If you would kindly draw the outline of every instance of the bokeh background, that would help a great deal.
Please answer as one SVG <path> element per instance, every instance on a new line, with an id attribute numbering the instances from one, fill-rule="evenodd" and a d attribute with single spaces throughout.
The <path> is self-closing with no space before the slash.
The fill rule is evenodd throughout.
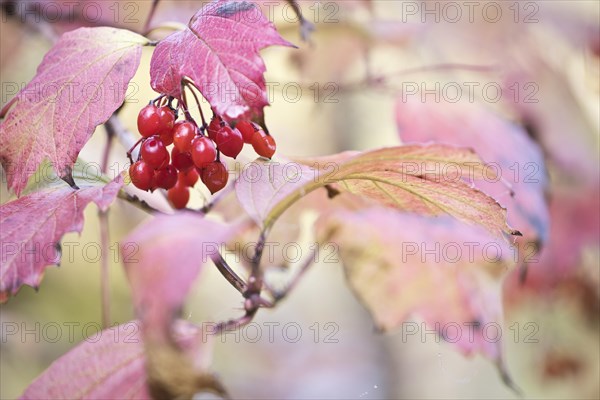
<path id="1" fill-rule="evenodd" d="M 523 285 L 519 282 L 518 271 L 511 271 L 504 282 L 505 318 L 502 330 L 508 369 L 526 398 L 598 398 L 600 394 L 599 200 L 598 177 L 600 62 L 600 7 L 597 1 L 531 1 L 467 2 L 374 0 L 317 2 L 299 1 L 306 19 L 316 26 L 308 42 L 302 41 L 296 16 L 285 0 L 260 4 L 286 39 L 298 45 L 299 49 L 271 48 L 264 51 L 272 106 L 265 111 L 268 125 L 278 144 L 278 153 L 289 157 L 312 156 L 401 144 L 396 117 L 407 82 L 434 89 L 436 84 L 475 82 L 503 85 L 505 96 L 497 103 L 476 89 L 474 100 L 510 121 L 525 125 L 544 152 L 549 172 L 550 239 Z M 256 320 L 263 337 L 254 344 L 252 329 L 214 341 L 213 367 L 235 398 L 309 399 L 314 398 L 359 399 L 400 398 L 518 398 L 502 382 L 494 365 L 480 356 L 464 357 L 449 344 L 419 335 L 403 337 L 402 332 L 378 334 L 369 315 L 346 286 L 341 264 L 322 262 L 313 266 L 295 292 L 275 310 L 260 312 Z M 56 359 L 100 327 L 100 265 L 95 252 L 99 238 L 97 210 L 93 204 L 86 209 L 86 224 L 81 234 L 67 234 L 62 241 L 79 244 L 72 256 L 64 254 L 60 268 L 48 268 L 39 292 L 25 286 L 16 297 L 0 307 L 2 327 L 0 349 L 0 398 L 17 398 L 27 385 Z M 14 88 L 29 81 L 51 44 L 47 31 L 60 33 L 80 25 L 108 24 L 141 31 L 150 8 L 151 1 L 80 1 L 80 12 L 89 3 L 86 16 L 72 21 L 56 18 L 47 4 L 60 2 L 3 2 L 0 38 L 0 68 L 3 106 L 14 94 Z M 240 314 L 241 298 L 211 266 L 206 266 L 184 311 L 191 321 L 220 321 Z M 152 49 L 146 49 L 120 118 L 134 132 L 137 113 L 144 103 L 157 95 L 150 90 L 148 67 Z M 173 22 L 185 23 L 203 2 L 162 0 L 151 25 L 153 38 L 165 37 Z M 130 295 L 121 263 L 110 261 L 112 321 L 120 324 L 133 318 Z M 109 213 L 110 241 L 117 243 L 149 216 L 130 205 L 117 201 Z M 508 76 L 536 84 L 535 105 L 513 100 L 513 93 L 505 87 Z M 99 162 L 106 138 L 101 127 L 81 153 L 82 159 Z M 126 166 L 125 148 L 115 141 L 110 163 L 117 169 Z M 309 232 L 314 218 L 305 214 L 288 228 Z M 290 323 L 302 330 L 295 344 L 280 329 Z M 36 3 L 42 20 L 17 14 Z M 524 340 L 524 324 L 535 323 L 534 341 Z M 199 208 L 206 200 L 206 192 L 193 193 L 193 204 Z M 2 203 L 10 199 L 4 178 L 0 194 Z M 273 340 L 268 340 L 268 325 L 276 323 Z M 307 232 L 301 243 L 307 252 L 311 238 Z M 163 199 L 151 199 L 157 207 L 167 207 Z M 247 151 L 241 159 L 249 162 L 254 155 Z M 55 340 L 55 324 L 59 324 L 61 336 Z M 510 326 L 521 326 L 519 338 Z M 89 253 L 80 250 L 89 243 Z M 67 326 L 74 326 L 71 338 Z"/>

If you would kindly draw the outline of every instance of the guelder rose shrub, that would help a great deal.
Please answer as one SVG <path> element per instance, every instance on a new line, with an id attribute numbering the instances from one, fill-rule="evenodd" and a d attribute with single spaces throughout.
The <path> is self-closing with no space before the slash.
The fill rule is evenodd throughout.
<path id="1" fill-rule="evenodd" d="M 318 204 L 319 215 L 313 230 L 319 246 L 334 242 L 349 284 L 382 332 L 397 329 L 414 313 L 430 327 L 454 325 L 473 327 L 469 334 L 447 340 L 464 354 L 482 353 L 496 365 L 505 384 L 513 385 L 504 362 L 502 341 L 490 340 L 479 326 L 489 326 L 502 319 L 502 297 L 499 283 L 515 264 L 526 264 L 528 245 L 544 243 L 548 235 L 545 178 L 530 184 L 508 185 L 501 173 L 516 163 L 532 162 L 544 169 L 543 154 L 520 125 L 510 123 L 477 104 L 446 104 L 404 100 L 398 103 L 396 118 L 405 145 L 292 160 L 277 152 L 277 132 L 269 131 L 263 111 L 268 102 L 264 63 L 258 51 L 270 46 L 281 46 L 273 51 L 293 52 L 295 46 L 283 39 L 254 1 L 217 0 L 203 6 L 182 29 L 156 42 L 142 34 L 116 27 L 83 27 L 63 33 L 42 61 L 33 80 L 2 109 L 0 157 L 9 188 L 17 198 L 0 206 L 2 254 L 0 300 L 7 303 L 25 285 L 40 287 L 45 269 L 60 262 L 60 239 L 69 232 L 82 232 L 85 206 L 93 202 L 101 209 L 101 222 L 114 201 L 130 202 L 152 215 L 121 243 L 124 255 L 133 242 L 139 251 L 123 260 L 137 320 L 104 331 L 98 341 L 85 341 L 57 360 L 24 391 L 23 398 L 188 398 L 205 390 L 227 397 L 227 390 L 202 360 L 206 352 L 204 325 L 181 320 L 182 310 L 200 268 L 215 266 L 241 296 L 244 311 L 238 318 L 211 325 L 210 337 L 248 324 L 261 309 L 277 307 L 315 260 L 309 256 L 287 286 L 277 291 L 265 282 L 265 271 L 274 266 L 263 257 L 264 248 L 279 219 L 290 209 Z M 137 120 L 138 136 L 133 140 L 126 131 L 116 136 L 127 145 L 130 164 L 113 179 L 107 178 L 107 165 L 91 176 L 79 153 L 101 124 L 111 136 L 121 129 L 119 114 L 129 84 L 139 67 L 143 47 L 153 47 L 150 69 L 151 87 L 159 96 L 141 105 Z M 251 255 L 239 261 L 246 273 L 238 274 L 224 258 L 224 250 L 255 243 Z M 422 249 L 434 248 L 452 242 L 452 250 L 470 257 L 457 257 L 451 262 L 421 256 Z M 135 195 L 139 190 L 166 197 L 173 210 L 168 214 L 157 211 Z M 205 186 L 215 197 L 200 210 L 189 208 L 190 189 Z M 235 159 L 246 145 L 259 157 L 231 175 L 225 163 Z M 225 203 L 231 203 L 236 216 L 219 221 L 206 216 Z M 497 255 L 473 250 L 473 243 L 492 243 Z M 310 35 L 311 24 L 300 17 L 302 36 Z M 481 125 L 493 133 L 478 136 Z M 457 106 L 453 115 L 446 114 L 447 108 Z M 299 4 L 288 1 L 298 12 Z"/>

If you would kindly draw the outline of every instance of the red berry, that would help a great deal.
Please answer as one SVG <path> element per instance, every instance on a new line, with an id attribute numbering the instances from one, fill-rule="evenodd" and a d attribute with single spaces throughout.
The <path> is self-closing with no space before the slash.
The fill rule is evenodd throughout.
<path id="1" fill-rule="evenodd" d="M 173 138 L 172 131 L 166 131 L 168 132 L 163 132 L 159 137 L 165 146 L 168 146 L 172 144 L 173 142 Z"/>
<path id="2" fill-rule="evenodd" d="M 260 156 L 271 159 L 274 154 L 276 150 L 276 144 L 274 138 L 270 135 L 266 134 L 262 129 L 255 132 L 252 138 L 252 145 L 256 153 Z"/>
<path id="3" fill-rule="evenodd" d="M 172 165 L 179 171 L 188 171 L 194 167 L 193 161 L 189 152 L 180 152 L 175 146 L 171 152 Z"/>
<path id="4" fill-rule="evenodd" d="M 217 151 L 214 142 L 210 139 L 206 137 L 202 136 L 198 136 L 193 140 L 192 145 L 191 155 L 194 163 L 196 167 L 201 168 L 211 163 L 216 160 Z"/>
<path id="5" fill-rule="evenodd" d="M 191 149 L 191 144 L 196 135 L 196 128 L 191 122 L 184 121 L 182 122 L 176 123 L 172 131 L 173 135 L 174 146 L 181 152 L 189 152 Z"/>
<path id="6" fill-rule="evenodd" d="M 233 129 L 228 126 L 225 126 L 220 128 L 216 135 L 215 141 L 219 150 L 226 156 L 236 158 L 241 151 L 244 144 L 243 139 L 241 133 L 237 129 Z"/>
<path id="7" fill-rule="evenodd" d="M 229 175 L 227 169 L 223 163 L 219 161 L 216 161 L 209 164 L 204 168 L 202 170 L 201 178 L 203 182 L 212 194 L 217 192 L 224 188 L 227 184 L 228 179 Z"/>
<path id="8" fill-rule="evenodd" d="M 193 187 L 196 183 L 198 181 L 199 177 L 197 170 L 194 168 L 186 172 L 180 172 L 179 175 L 179 182 L 189 187 Z"/>
<path id="9" fill-rule="evenodd" d="M 137 121 L 138 129 L 140 133 L 143 137 L 149 137 L 158 133 L 159 133 L 161 125 L 161 118 L 157 107 L 153 104 L 149 104 L 140 110 Z"/>
<path id="10" fill-rule="evenodd" d="M 163 106 L 158 109 L 158 112 L 160 120 L 160 124 L 159 133 L 161 136 L 166 133 L 169 133 L 172 129 L 174 125 L 175 121 L 175 115 L 171 108 L 167 106 Z"/>
<path id="11" fill-rule="evenodd" d="M 187 206 L 190 196 L 189 188 L 187 186 L 177 183 L 174 187 L 169 190 L 167 194 L 168 199 L 173 207 L 176 209 L 183 209 Z"/>
<path id="12" fill-rule="evenodd" d="M 154 171 L 152 167 L 142 160 L 140 160 L 130 166 L 129 173 L 132 183 L 138 188 L 145 191 L 150 190 L 152 187 Z"/>
<path id="13" fill-rule="evenodd" d="M 168 165 L 163 168 L 156 171 L 154 177 L 155 181 L 154 182 L 157 187 L 165 189 L 171 189 L 177 183 L 178 175 L 176 168 L 172 165 Z"/>
<path id="14" fill-rule="evenodd" d="M 207 128 L 207 134 L 210 139 L 215 140 L 216 138 L 217 133 L 221 127 L 226 126 L 225 122 L 223 120 L 220 116 L 216 115 L 215 115 Z"/>
<path id="15" fill-rule="evenodd" d="M 140 153 L 143 160 L 149 165 L 155 169 L 159 169 L 165 166 L 169 163 L 169 153 L 166 148 L 163 142 L 157 137 L 150 137 L 143 142 Z"/>
<path id="16" fill-rule="evenodd" d="M 252 138 L 254 134 L 259 128 L 253 123 L 249 121 L 240 121 L 236 126 L 236 127 L 240 132 L 242 136 L 244 143 L 250 144 L 252 142 Z"/>

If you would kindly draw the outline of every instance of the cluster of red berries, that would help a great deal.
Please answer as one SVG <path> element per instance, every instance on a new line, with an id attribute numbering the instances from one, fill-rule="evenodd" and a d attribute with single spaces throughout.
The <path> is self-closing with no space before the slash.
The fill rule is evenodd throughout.
<path id="1" fill-rule="evenodd" d="M 185 120 L 177 122 L 175 111 L 167 105 L 159 107 L 151 103 L 140 111 L 137 121 L 138 129 L 142 137 L 139 142 L 141 146 L 138 160 L 130 166 L 129 173 L 132 182 L 138 189 L 153 191 L 160 188 L 168 190 L 168 198 L 174 208 L 181 209 L 186 207 L 190 197 L 189 189 L 195 185 L 199 178 L 209 190 L 213 194 L 224 188 L 228 182 L 229 174 L 226 167 L 220 159 L 220 155 L 236 158 L 241 151 L 245 143 L 252 145 L 257 154 L 270 159 L 276 151 L 276 145 L 274 139 L 256 124 L 248 121 L 240 121 L 235 128 L 230 127 L 220 116 L 215 115 L 206 129 L 201 129 L 192 121 Z M 167 147 L 173 145 L 170 153 Z"/>

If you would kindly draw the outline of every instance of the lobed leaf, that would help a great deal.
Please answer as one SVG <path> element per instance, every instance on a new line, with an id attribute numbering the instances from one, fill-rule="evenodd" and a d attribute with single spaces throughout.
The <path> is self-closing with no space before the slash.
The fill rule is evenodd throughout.
<path id="1" fill-rule="evenodd" d="M 173 215 L 161 215 L 136 230 L 121 244 L 124 251 L 132 244 L 138 249 L 136 256 L 125 260 L 125 269 L 132 291 L 132 295 L 136 314 L 141 323 L 143 338 L 147 345 L 145 351 L 147 362 L 146 368 L 149 374 L 148 384 L 154 398 L 192 398 L 195 393 L 202 390 L 224 395 L 225 389 L 213 376 L 198 368 L 193 358 L 180 346 L 174 344 L 173 325 L 180 314 L 189 291 L 203 264 L 218 251 L 220 247 L 233 233 L 233 228 L 206 219 L 196 213 L 182 212 Z"/>
<path id="2" fill-rule="evenodd" d="M 123 184 L 123 179 L 120 175 L 108 184 L 98 178 L 88 178 L 77 182 L 81 189 L 74 190 L 55 176 L 53 183 L 13 201 L 0 205 L 0 243 L 1 249 L 0 272 L 0 302 L 6 302 L 11 295 L 15 295 L 23 284 L 37 288 L 41 282 L 45 268 L 49 265 L 58 264 L 60 260 L 60 240 L 67 232 L 81 232 L 83 228 L 85 207 L 93 201 L 103 211 L 113 202 Z"/>
<path id="3" fill-rule="evenodd" d="M 495 200 L 474 188 L 464 179 L 481 179 L 486 172 L 486 166 L 472 150 L 437 145 L 425 146 L 417 145 L 387 148 L 361 153 L 343 153 L 336 156 L 310 160 L 302 160 L 303 164 L 311 165 L 311 168 L 297 163 L 276 163 L 258 160 L 246 167 L 242 176 L 236 183 L 236 191 L 238 199 L 250 216 L 265 229 L 269 229 L 277 218 L 290 206 L 308 193 L 318 188 L 325 187 L 334 192 L 348 192 L 400 210 L 415 212 L 424 215 L 439 215 L 448 214 L 468 223 L 481 225 L 496 235 L 519 234 L 507 226 L 505 211 Z"/>
<path id="4" fill-rule="evenodd" d="M 529 137 L 523 127 L 506 120 L 477 104 L 464 102 L 452 103 L 445 102 L 425 103 L 411 98 L 397 101 L 396 118 L 401 139 L 409 143 L 425 143 L 434 142 L 443 144 L 472 147 L 479 155 L 497 171 L 497 178 L 478 181 L 476 187 L 499 201 L 508 210 L 508 224 L 517 226 L 529 239 L 545 241 L 548 235 L 549 219 L 545 196 L 547 185 L 546 169 L 542 152 L 535 142 Z"/>
<path id="5" fill-rule="evenodd" d="M 49 160 L 60 176 L 67 176 L 80 151 L 89 139 L 97 126 L 105 122 L 123 102 L 128 85 L 139 65 L 142 46 L 147 43 L 147 39 L 130 31 L 105 27 L 93 28 L 81 28 L 64 34 L 52 49 L 47 53 L 32 80 L 9 105 L 8 114 L 0 126 L 0 160 L 7 176 L 8 186 L 20 195 L 28 180 L 45 158 Z"/>
<path id="6" fill-rule="evenodd" d="M 107 399 L 111 398 L 126 399 L 149 399 L 153 398 L 147 385 L 148 376 L 144 354 L 144 342 L 138 321 L 132 321 L 128 323 L 104 330 L 86 340 L 58 359 L 27 388 L 21 398 L 22 400 L 47 398 L 58 399 Z M 180 320 L 175 329 L 177 342 L 182 346 L 192 348 L 196 353 L 200 350 L 197 346 L 200 328 Z"/>
<path id="7" fill-rule="evenodd" d="M 159 43 L 154 52 L 151 62 L 151 84 L 154 90 L 181 99 L 181 82 L 186 77 L 192 80 L 217 113 L 228 119 L 233 119 L 245 116 L 262 116 L 263 109 L 268 103 L 264 74 L 266 67 L 259 54 L 259 50 L 272 45 L 293 46 L 280 36 L 275 27 L 262 13 L 255 3 L 248 1 L 219 0 L 211 2 L 193 16 L 187 29 L 174 33 Z"/>
<path id="8" fill-rule="evenodd" d="M 482 331 L 489 324 L 502 324 L 502 310 L 500 282 L 508 267 L 514 265 L 513 252 L 504 241 L 497 240 L 480 227 L 466 225 L 450 217 L 430 218 L 379 207 L 352 212 L 342 211 L 323 218 L 319 223 L 319 228 L 321 240 L 333 241 L 339 244 L 339 253 L 350 285 L 357 296 L 370 312 L 379 328 L 386 331 L 395 329 L 412 316 L 418 316 L 424 319 L 430 329 L 435 330 L 465 353 L 481 352 L 494 360 L 499 360 L 501 356 L 501 342 L 488 339 L 491 333 Z M 463 334 L 457 334 L 457 325 Z"/>

